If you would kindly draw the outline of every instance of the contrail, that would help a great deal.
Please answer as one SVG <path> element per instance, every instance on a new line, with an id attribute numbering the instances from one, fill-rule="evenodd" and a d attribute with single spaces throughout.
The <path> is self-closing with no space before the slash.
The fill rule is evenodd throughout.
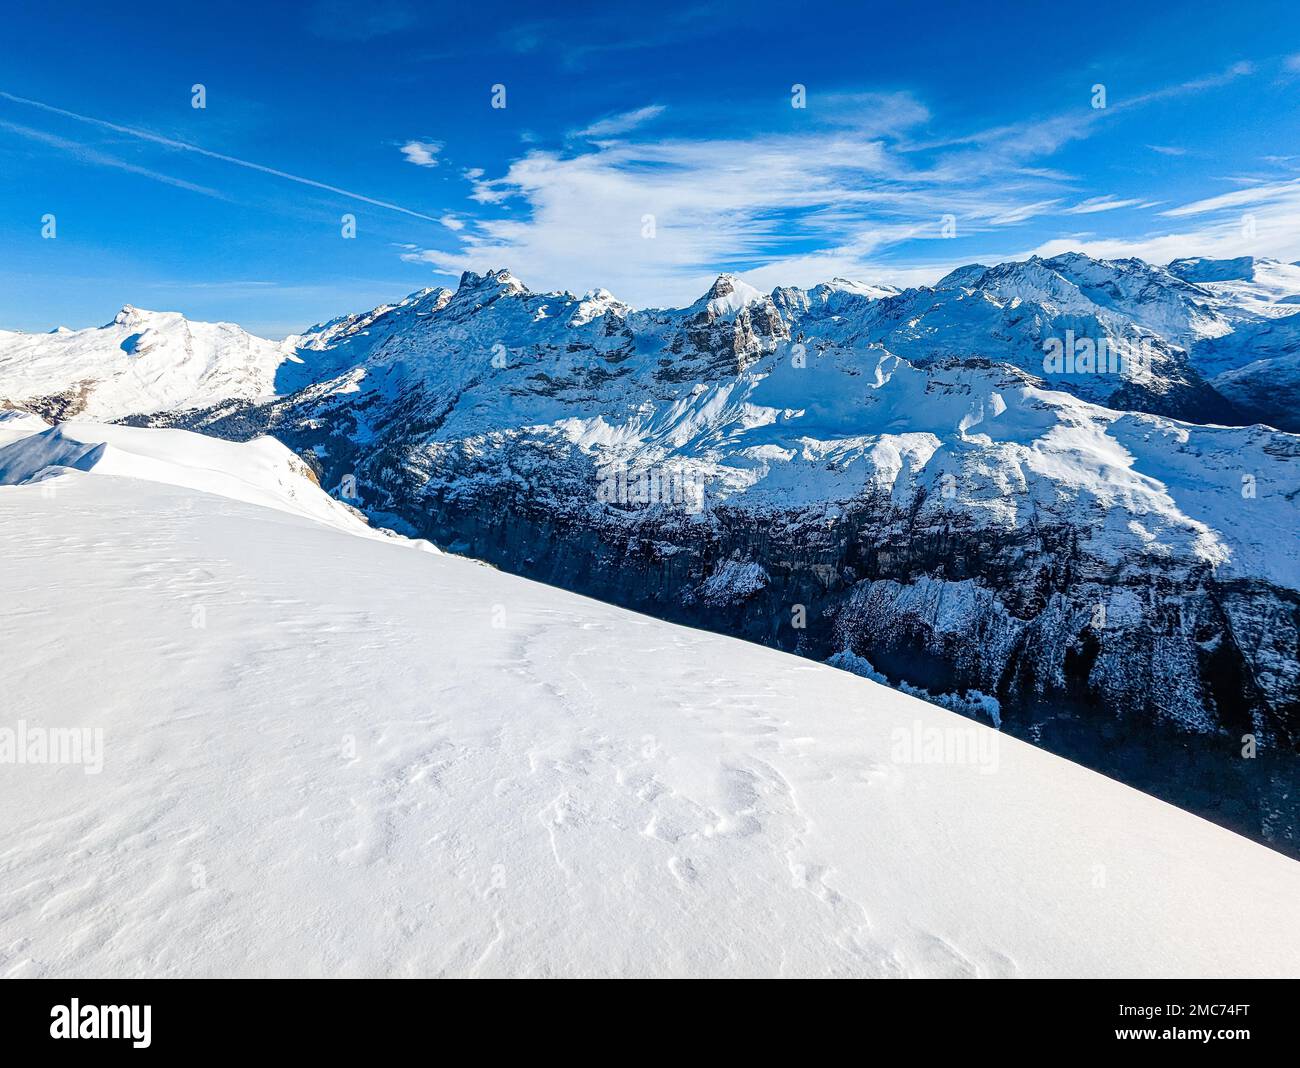
<path id="1" fill-rule="evenodd" d="M 46 132 L 0 119 L 0 128 L 16 134 L 43 143 L 70 153 L 87 162 L 122 170 L 193 192 L 222 200 L 228 199 L 218 191 L 126 162 L 83 145 Z"/>
<path id="2" fill-rule="evenodd" d="M 430 222 L 438 222 L 433 217 L 393 204 L 270 167 L 209 150 L 196 145 L 77 113 L 0 90 L 0 98 L 37 108 L 50 113 L 124 134 L 169 148 L 186 151 L 294 182 Z"/>

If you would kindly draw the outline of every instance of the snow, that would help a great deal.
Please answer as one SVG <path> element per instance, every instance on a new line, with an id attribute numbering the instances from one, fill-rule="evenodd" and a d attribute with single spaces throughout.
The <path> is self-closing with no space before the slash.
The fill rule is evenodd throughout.
<path id="1" fill-rule="evenodd" d="M 385 534 L 372 529 L 360 513 L 320 492 L 306 464 L 279 442 L 267 436 L 239 444 L 178 430 L 158 430 L 76 422 L 62 423 L 52 427 L 32 415 L 0 423 L 0 486 L 42 481 L 70 470 L 89 471 L 188 488 L 303 516 L 354 533 L 380 538 Z M 3 432 L 12 425 L 7 439 Z"/>
<path id="2" fill-rule="evenodd" d="M 739 602 L 760 591 L 769 583 L 769 577 L 765 570 L 756 563 L 731 560 L 720 563 L 704 584 L 702 595 L 707 604 L 724 605 Z"/>
<path id="3" fill-rule="evenodd" d="M 767 295 L 735 276 L 727 273 L 719 276 L 707 294 L 693 305 L 692 309 L 698 309 L 702 305 L 711 316 L 724 318 L 734 316 L 746 307 L 767 300 Z"/>
<path id="4" fill-rule="evenodd" d="M 66 335 L 0 335 L 0 399 L 81 390 L 92 366 L 113 370 L 89 388 L 82 417 L 106 420 L 217 394 L 256 396 L 315 381 L 296 404 L 305 421 L 344 426 L 351 443 L 385 455 L 448 455 L 447 478 L 455 478 L 457 454 L 470 458 L 478 479 L 512 478 L 509 456 L 521 443 L 540 442 L 579 478 L 593 467 L 679 468 L 704 489 L 704 506 L 836 508 L 874 492 L 888 493 L 901 508 L 924 496 L 925 506 L 1006 530 L 1049 518 L 1077 526 L 1099 559 L 1138 566 L 1153 558 L 1214 566 L 1223 577 L 1257 577 L 1300 589 L 1300 551 L 1295 544 L 1296 438 L 1267 431 L 1198 426 L 1142 415 L 1123 416 L 1099 403 L 1119 384 L 1108 375 L 1055 377 L 1044 390 L 1037 379 L 999 367 L 947 367 L 934 359 L 988 354 L 1037 372 L 1044 366 L 1040 333 L 1089 323 L 1130 345 L 1158 330 L 1195 347 L 1191 356 L 1165 345 L 1171 368 L 1187 357 L 1232 397 L 1250 401 L 1277 423 L 1297 390 L 1294 309 L 1289 319 L 1253 312 L 1223 287 L 1269 285 L 1277 302 L 1299 268 L 1270 261 L 1173 263 L 1170 270 L 1133 260 L 1103 261 L 1073 254 L 955 271 L 936 287 L 887 296 L 845 281 L 768 296 L 725 274 L 688 310 L 633 312 L 603 289 L 585 295 L 533 293 L 505 270 L 463 276 L 458 290 L 426 289 L 367 313 L 342 317 L 263 353 L 248 337 L 227 348 L 195 345 L 215 328 L 128 306 L 113 326 Z M 788 326 L 799 334 L 808 364 L 797 367 Z M 135 356 L 120 347 L 154 335 L 162 339 Z M 186 339 L 217 362 L 182 358 Z M 779 304 L 791 322 L 765 326 Z M 1255 496 L 1241 494 L 1245 476 L 1255 479 Z M 1198 281 L 1249 274 L 1252 281 Z M 680 377 L 665 383 L 664 364 Z"/>
<path id="5" fill-rule="evenodd" d="M 361 367 L 318 387 L 330 399 L 311 411 L 329 416 L 343 391 L 353 394 L 346 425 L 353 442 L 369 445 L 373 427 L 386 448 L 418 458 L 424 451 L 467 459 L 442 463 L 438 475 L 453 483 L 467 466 L 481 479 L 514 477 L 510 456 L 521 443 L 537 442 L 577 479 L 593 468 L 678 469 L 703 489 L 704 511 L 720 506 L 755 510 L 846 507 L 872 493 L 887 493 L 905 511 L 916 502 L 937 519 L 955 515 L 1003 531 L 1049 521 L 1074 526 L 1096 558 L 1123 568 L 1143 569 L 1152 559 L 1175 560 L 1189 570 L 1209 563 L 1223 577 L 1257 577 L 1300 590 L 1300 548 L 1292 534 L 1300 474 L 1296 437 L 1256 428 L 1203 427 L 1154 416 L 1121 413 L 1064 391 L 1069 374 L 1046 390 L 1038 379 L 1000 366 L 935 364 L 925 354 L 940 344 L 965 357 L 983 348 L 1005 312 L 997 302 L 1033 296 L 1063 314 L 1100 316 L 1118 324 L 1114 307 L 1133 302 L 1144 320 L 1189 336 L 1205 325 L 1210 293 L 1152 265 L 1067 256 L 956 272 L 940 289 L 869 299 L 843 283 L 801 295 L 806 364 L 795 364 L 791 339 L 774 335 L 757 339 L 742 371 L 734 372 L 733 335 L 721 334 L 719 346 L 730 370 L 666 385 L 658 375 L 662 361 L 689 349 L 697 319 L 719 301 L 759 311 L 754 292 L 727 274 L 684 312 L 631 312 L 610 322 L 593 305 L 618 303 L 606 294 L 536 294 L 500 274 L 468 276 L 454 295 L 439 294 L 437 314 L 416 324 L 396 323 L 364 357 Z M 907 309 L 927 307 L 933 324 L 907 337 L 891 329 L 891 337 L 920 353 L 913 361 L 864 341 L 858 333 L 900 301 Z M 572 367 L 573 350 L 610 376 L 588 380 Z M 342 327 L 319 344 L 346 348 L 361 342 Z M 1027 341 L 1020 357 L 1042 369 L 1042 348 Z M 409 414 L 416 397 L 425 397 L 427 418 L 414 421 Z M 494 348 L 505 347 L 508 367 L 492 364 Z M 1255 496 L 1242 496 L 1244 475 L 1255 479 Z M 959 297 L 976 282 L 990 292 Z"/>
<path id="6" fill-rule="evenodd" d="M 38 416 L 23 411 L 0 409 L 0 446 L 41 432 L 49 428 L 49 424 Z"/>
<path id="7" fill-rule="evenodd" d="M 1214 296 L 1225 312 L 1239 318 L 1266 318 L 1294 314 L 1300 305 L 1300 264 L 1285 263 L 1265 258 L 1253 258 L 1248 256 L 1228 260 L 1192 259 L 1175 261 L 1168 266 L 1171 271 L 1186 280 L 1195 282 Z"/>
<path id="8" fill-rule="evenodd" d="M 660 622 L 331 521 L 323 493 L 307 480 L 286 491 L 286 465 L 263 442 L 241 447 L 154 431 L 28 425 L 29 437 L 5 448 L 5 470 L 39 480 L 0 488 L 6 702 L 4 723 L 103 729 L 103 768 L 0 764 L 0 972 L 9 976 L 520 975 L 1215 976 L 1300 974 L 1300 865 L 1200 819 L 933 705 L 846 673 L 753 645 Z M 288 492 L 296 507 L 268 507 L 239 485 L 252 482 L 262 498 Z M 94 442 L 100 461 L 78 466 L 77 452 Z M 72 461 L 55 470 L 37 465 L 45 455 Z"/>
<path id="9" fill-rule="evenodd" d="M 0 331 L 0 402 L 19 403 L 57 396 L 68 398 L 67 414 L 107 421 L 140 414 L 207 406 L 231 398 L 256 399 L 274 394 L 277 369 L 292 357 L 284 345 L 253 336 L 233 324 L 192 322 L 179 313 L 147 311 L 127 305 L 104 327 L 40 334 Z"/>
<path id="10" fill-rule="evenodd" d="M 871 299 L 880 299 L 897 295 L 900 291 L 896 287 L 886 284 L 862 282 L 836 277 L 827 284 L 828 289 L 847 291 Z"/>

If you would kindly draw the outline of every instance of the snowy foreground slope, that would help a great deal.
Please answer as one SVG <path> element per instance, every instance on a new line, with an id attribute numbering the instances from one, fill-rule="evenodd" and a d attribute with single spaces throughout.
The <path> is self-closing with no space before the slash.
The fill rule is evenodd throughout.
<path id="1" fill-rule="evenodd" d="M 1300 975 L 1300 865 L 1191 815 L 938 708 L 846 673 L 743 642 L 673 626 L 393 539 L 371 536 L 347 513 L 259 504 L 222 495 L 222 484 L 176 486 L 136 458 L 159 454 L 158 431 L 104 427 L 108 464 L 36 470 L 34 431 L 48 452 L 92 444 L 92 425 L 52 434 L 34 419 L 0 424 L 0 471 L 25 483 L 0 486 L 5 704 L 2 726 L 103 728 L 103 767 L 0 764 L 0 973 L 13 976 L 214 975 L 863 975 L 878 976 L 1173 975 Z M 245 481 L 279 469 L 254 444 L 222 446 Z M 934 741 L 963 744 L 967 760 L 923 761 Z M 179 469 L 199 455 L 178 431 L 165 450 Z M 292 500 L 319 493 L 304 478 Z"/>

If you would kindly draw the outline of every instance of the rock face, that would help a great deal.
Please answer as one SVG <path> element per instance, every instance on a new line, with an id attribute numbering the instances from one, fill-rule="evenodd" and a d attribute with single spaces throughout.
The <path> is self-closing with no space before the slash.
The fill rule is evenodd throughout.
<path id="1" fill-rule="evenodd" d="M 955 271 L 935 287 L 897 292 L 842 283 L 763 294 L 726 275 L 688 309 L 635 311 L 607 294 L 533 293 L 506 271 L 464 275 L 456 291 L 426 290 L 396 305 L 335 321 L 294 340 L 301 360 L 328 373 L 268 401 L 229 400 L 200 412 L 150 418 L 237 439 L 270 431 L 318 467 L 322 483 L 383 522 L 518 573 L 654 614 L 887 676 L 1270 843 L 1300 853 L 1296 755 L 1300 734 L 1300 438 L 1252 422 L 1247 402 L 1212 383 L 1250 364 L 1232 341 L 1281 318 L 1286 286 L 1263 287 L 1261 268 L 1176 265 L 1180 273 L 1135 261 L 1103 262 L 1076 255 Z M 1049 347 L 1084 340 L 1119 355 L 1119 363 L 1049 363 Z M 1264 358 L 1280 374 L 1291 354 L 1284 346 Z"/>

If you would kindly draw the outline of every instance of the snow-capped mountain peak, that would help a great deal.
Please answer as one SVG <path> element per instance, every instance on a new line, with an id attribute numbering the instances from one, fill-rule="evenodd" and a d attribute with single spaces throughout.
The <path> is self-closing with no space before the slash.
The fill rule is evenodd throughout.
<path id="1" fill-rule="evenodd" d="M 481 274 L 471 271 L 463 272 L 458 283 L 457 296 L 467 293 L 490 293 L 495 296 L 523 295 L 530 292 L 527 286 L 506 268 L 494 269 Z"/>
<path id="2" fill-rule="evenodd" d="M 711 318 L 731 317 L 746 307 L 769 299 L 766 294 L 734 275 L 724 273 L 719 275 L 710 288 L 692 307 L 693 310 L 705 310 Z"/>
<path id="3" fill-rule="evenodd" d="M 113 319 L 113 324 L 121 326 L 137 325 L 153 313 L 137 308 L 130 304 L 125 304 Z"/>
<path id="4" fill-rule="evenodd" d="M 1244 340 L 1252 322 L 1300 312 L 1300 268 L 1268 261 L 1175 261 L 1172 270 L 1135 260 L 1097 260 L 1079 252 L 956 269 L 934 286 L 899 291 L 837 278 L 807 290 L 783 286 L 766 295 L 734 274 L 722 273 L 696 302 L 682 309 L 636 311 L 603 288 L 585 294 L 535 293 L 505 268 L 463 274 L 456 289 L 422 288 L 396 303 L 341 317 L 277 344 L 248 336 L 230 324 L 196 324 L 177 314 L 124 306 L 108 327 L 41 336 L 0 334 L 0 398 L 45 412 L 112 418 L 292 392 L 356 368 L 373 353 L 416 355 L 458 322 L 452 347 L 472 345 L 477 353 L 499 345 L 508 351 L 617 353 L 621 375 L 632 346 L 642 353 L 666 350 L 655 373 L 672 379 L 708 367 L 720 372 L 744 368 L 788 339 L 849 353 L 881 346 L 919 365 L 940 359 L 982 357 L 1007 362 L 1093 402 L 1208 422 L 1241 423 L 1273 387 L 1232 381 L 1231 403 L 1205 380 L 1246 366 L 1256 348 Z M 1119 376 L 1056 374 L 1044 358 L 1045 346 L 1068 336 L 1107 343 L 1135 368 Z M 1252 282 L 1188 280 L 1249 274 Z M 1277 418 L 1271 405 L 1259 417 Z M 1241 329 L 1241 346 L 1228 336 Z"/>
<path id="5" fill-rule="evenodd" d="M 871 283 L 852 280 L 837 276 L 831 279 L 829 283 L 824 283 L 825 287 L 830 290 L 854 293 L 872 299 L 882 299 L 886 297 L 894 296 L 901 292 L 897 287 L 883 283 Z"/>
<path id="6" fill-rule="evenodd" d="M 611 292 L 603 288 L 598 288 L 589 291 L 581 297 L 568 322 L 571 327 L 581 327 L 594 320 L 611 313 L 624 317 L 632 310 L 629 305 L 615 297 Z"/>
<path id="7" fill-rule="evenodd" d="M 281 343 L 257 337 L 230 323 L 208 323 L 189 320 L 182 313 L 151 311 L 127 304 L 105 326 L 49 333 L 0 332 L 0 401 L 59 418 L 72 417 L 113 420 L 141 414 L 209 406 L 231 398 L 249 400 L 275 394 L 277 371 L 292 355 Z"/>

